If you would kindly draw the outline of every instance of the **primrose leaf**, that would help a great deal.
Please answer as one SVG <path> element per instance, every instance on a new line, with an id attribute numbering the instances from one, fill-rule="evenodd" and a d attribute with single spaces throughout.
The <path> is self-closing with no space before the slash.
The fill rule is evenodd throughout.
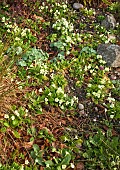
<path id="1" fill-rule="evenodd" d="M 18 55 L 22 53 L 22 48 L 20 46 L 16 48 L 16 54 Z"/>
<path id="2" fill-rule="evenodd" d="M 71 155 L 69 154 L 67 154 L 64 158 L 62 162 L 60 163 L 63 165 L 68 165 L 71 159 Z"/>
<path id="3" fill-rule="evenodd" d="M 36 143 L 35 145 L 34 143 L 33 148 L 36 153 L 39 152 L 40 149 L 38 145 Z"/>
<path id="4" fill-rule="evenodd" d="M 9 123 L 5 122 L 4 121 L 4 126 L 9 127 Z"/>
<path id="5" fill-rule="evenodd" d="M 19 121 L 16 119 L 12 121 L 13 126 L 18 126 L 19 125 Z"/>
<path id="6" fill-rule="evenodd" d="M 47 167 L 52 166 L 55 164 L 50 160 L 46 161 L 45 162 L 45 163 Z"/>
<path id="7" fill-rule="evenodd" d="M 45 165 L 43 163 L 43 159 L 38 157 L 35 159 L 36 160 L 34 161 L 40 165 Z"/>
<path id="8" fill-rule="evenodd" d="M 13 132 L 13 133 L 16 138 L 20 138 L 20 134 L 16 131 Z"/>
<path id="9" fill-rule="evenodd" d="M 27 66 L 26 62 L 24 60 L 20 60 L 19 62 L 18 60 L 18 65 L 23 66 L 21 67 Z"/>
<path id="10" fill-rule="evenodd" d="M 30 153 L 32 158 L 35 159 L 36 157 L 36 155 L 34 151 L 30 151 L 32 152 Z"/>

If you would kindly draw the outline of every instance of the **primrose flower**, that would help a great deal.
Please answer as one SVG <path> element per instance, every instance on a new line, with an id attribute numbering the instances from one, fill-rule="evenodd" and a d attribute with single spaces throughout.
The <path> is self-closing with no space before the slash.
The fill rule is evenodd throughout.
<path id="1" fill-rule="evenodd" d="M 55 98 L 55 102 L 58 102 L 60 100 L 57 98 Z"/>
<path id="2" fill-rule="evenodd" d="M 114 115 L 110 115 L 110 118 L 113 119 L 114 117 Z"/>
<path id="3" fill-rule="evenodd" d="M 50 13 L 54 12 L 52 11 L 54 10 L 50 9 Z"/>
<path id="4" fill-rule="evenodd" d="M 92 84 L 88 84 L 89 89 L 91 86 L 92 88 Z"/>
<path id="5" fill-rule="evenodd" d="M 9 115 L 7 114 L 5 114 L 4 117 L 5 119 L 9 119 Z"/>
<path id="6" fill-rule="evenodd" d="M 107 99 L 110 103 L 115 102 L 115 99 L 111 97 L 108 97 Z"/>
<path id="7" fill-rule="evenodd" d="M 9 34 L 11 32 L 9 28 L 7 31 Z"/>
<path id="8" fill-rule="evenodd" d="M 105 78 L 104 80 L 103 78 L 101 81 L 101 84 L 105 84 L 106 82 Z"/>
<path id="9" fill-rule="evenodd" d="M 16 110 L 14 111 L 15 115 L 19 117 L 19 113 L 18 110 Z"/>
<path id="10" fill-rule="evenodd" d="M 20 38 L 16 37 L 15 40 L 16 41 L 20 41 Z"/>
<path id="11" fill-rule="evenodd" d="M 74 170 L 75 167 L 76 166 L 72 163 L 70 163 L 71 168 L 73 168 Z"/>
<path id="12" fill-rule="evenodd" d="M 59 94 L 59 93 L 63 93 L 64 95 L 64 92 L 61 87 L 58 87 L 57 91 L 55 92 Z"/>
<path id="13" fill-rule="evenodd" d="M 88 66 L 88 69 L 92 68 L 91 67 L 90 63 Z"/>
<path id="14" fill-rule="evenodd" d="M 23 30 L 21 33 L 22 38 L 23 37 L 26 36 L 26 30 Z"/>
<path id="15" fill-rule="evenodd" d="M 65 27 L 68 28 L 68 21 L 64 18 L 62 18 L 62 22 L 63 22 Z"/>
<path id="16" fill-rule="evenodd" d="M 62 165 L 62 169 L 66 169 L 67 166 L 66 165 Z"/>
<path id="17" fill-rule="evenodd" d="M 87 93 L 87 96 L 90 97 L 92 95 L 89 93 Z"/>
<path id="18" fill-rule="evenodd" d="M 56 88 L 56 85 L 54 84 L 50 85 L 54 88 Z"/>
<path id="19" fill-rule="evenodd" d="M 67 5 L 65 4 L 62 6 L 65 10 L 67 7 Z"/>
<path id="20" fill-rule="evenodd" d="M 69 105 L 70 102 L 68 101 L 67 100 L 66 105 Z"/>
<path id="21" fill-rule="evenodd" d="M 105 87 L 104 85 L 98 85 L 98 89 L 99 87 L 101 89 Z"/>
<path id="22" fill-rule="evenodd" d="M 109 68 L 107 66 L 105 69 L 106 72 L 109 72 Z"/>
<path id="23" fill-rule="evenodd" d="M 2 22 L 5 22 L 5 17 L 2 17 Z"/>
<path id="24" fill-rule="evenodd" d="M 102 55 L 97 55 L 97 57 L 96 55 L 97 59 L 102 59 Z"/>
<path id="25" fill-rule="evenodd" d="M 73 98 L 72 100 L 71 98 L 71 106 L 73 106 L 74 102 Z"/>
<path id="26" fill-rule="evenodd" d="M 53 95 L 52 94 L 51 91 L 48 95 L 49 96 Z"/>
<path id="27" fill-rule="evenodd" d="M 84 71 L 87 71 L 88 69 L 87 65 L 86 67 L 85 65 Z"/>
<path id="28" fill-rule="evenodd" d="M 66 38 L 66 42 L 71 42 L 72 40 L 70 36 L 67 36 Z"/>
<path id="29" fill-rule="evenodd" d="M 90 73 L 93 73 L 94 72 L 94 68 L 93 70 L 90 70 Z"/>
<path id="30" fill-rule="evenodd" d="M 96 96 L 96 92 L 91 93 L 95 96 Z"/>
<path id="31" fill-rule="evenodd" d="M 10 118 L 13 120 L 15 120 L 15 116 L 14 115 Z"/>
<path id="32" fill-rule="evenodd" d="M 103 64 L 107 64 L 105 63 L 107 62 L 101 59 L 100 61 L 99 59 L 99 63 Z"/>
<path id="33" fill-rule="evenodd" d="M 28 165 L 29 163 L 29 161 L 27 160 L 25 160 L 25 165 Z"/>
<path id="34" fill-rule="evenodd" d="M 40 71 L 40 74 L 44 74 L 45 72 L 44 68 L 43 70 L 42 68 Z"/>
<path id="35" fill-rule="evenodd" d="M 41 93 L 43 91 L 41 87 L 38 91 Z"/>
<path id="36" fill-rule="evenodd" d="M 61 107 L 62 111 L 64 108 L 63 104 Z"/>
<path id="37" fill-rule="evenodd" d="M 97 98 L 100 98 L 100 94 L 98 92 L 96 95 Z"/>
<path id="38" fill-rule="evenodd" d="M 46 101 L 44 102 L 48 102 L 48 99 L 47 98 L 43 99 Z"/>
<path id="39" fill-rule="evenodd" d="M 67 94 L 64 94 L 65 99 L 67 96 Z"/>
<path id="40" fill-rule="evenodd" d="M 74 101 L 76 101 L 78 104 L 78 97 L 75 96 L 73 97 Z"/>
<path id="41" fill-rule="evenodd" d="M 113 107 L 115 106 L 113 102 L 110 106 L 110 108 L 115 108 Z"/>
<path id="42" fill-rule="evenodd" d="M 60 106 L 63 102 L 62 98 L 60 101 L 59 99 L 59 104 Z"/>

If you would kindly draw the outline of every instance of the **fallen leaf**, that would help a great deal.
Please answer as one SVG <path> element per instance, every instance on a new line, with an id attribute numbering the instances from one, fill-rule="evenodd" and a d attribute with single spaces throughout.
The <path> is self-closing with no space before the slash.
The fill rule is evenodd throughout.
<path id="1" fill-rule="evenodd" d="M 33 141 L 29 142 L 25 142 L 23 143 L 23 147 L 27 148 L 25 149 L 30 149 L 33 145 Z"/>
<path id="2" fill-rule="evenodd" d="M 34 17 L 36 20 L 40 20 L 41 22 L 45 22 L 45 21 L 42 17 L 38 16 L 35 14 L 34 13 Z"/>

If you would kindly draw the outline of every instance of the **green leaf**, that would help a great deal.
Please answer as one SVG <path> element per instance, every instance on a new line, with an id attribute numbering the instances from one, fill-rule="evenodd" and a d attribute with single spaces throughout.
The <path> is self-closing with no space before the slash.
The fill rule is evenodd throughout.
<path id="1" fill-rule="evenodd" d="M 9 123 L 8 122 L 4 122 L 4 126 L 9 127 Z"/>
<path id="2" fill-rule="evenodd" d="M 61 167 L 59 166 L 58 165 L 57 170 L 61 170 Z"/>
<path id="3" fill-rule="evenodd" d="M 55 164 L 50 160 L 46 161 L 45 162 L 45 163 L 47 167 L 52 166 Z"/>
<path id="4" fill-rule="evenodd" d="M 23 66 L 21 67 L 27 66 L 26 62 L 23 60 L 22 60 L 18 62 L 18 65 Z"/>
<path id="5" fill-rule="evenodd" d="M 13 132 L 13 133 L 16 138 L 20 138 L 20 134 L 16 131 Z"/>
<path id="6" fill-rule="evenodd" d="M 36 157 L 36 155 L 34 151 L 30 151 L 32 152 L 30 154 L 33 159 L 37 158 Z"/>
<path id="7" fill-rule="evenodd" d="M 71 159 L 71 155 L 69 154 L 67 154 L 61 163 L 61 165 L 68 165 Z"/>
<path id="8" fill-rule="evenodd" d="M 0 130 L 0 132 L 5 133 L 7 129 L 6 127 L 2 127 Z"/>
<path id="9" fill-rule="evenodd" d="M 19 125 L 19 121 L 16 119 L 12 121 L 13 126 L 18 126 Z"/>
<path id="10" fill-rule="evenodd" d="M 16 53 L 18 55 L 22 53 L 22 48 L 20 46 L 15 49 L 17 50 Z"/>
<path id="11" fill-rule="evenodd" d="M 38 158 L 38 156 L 35 160 L 35 162 L 39 164 L 40 165 L 45 165 L 43 163 L 43 159 L 42 158 Z"/>
<path id="12" fill-rule="evenodd" d="M 39 152 L 40 149 L 38 145 L 36 143 L 35 145 L 34 143 L 33 148 L 36 153 Z"/>

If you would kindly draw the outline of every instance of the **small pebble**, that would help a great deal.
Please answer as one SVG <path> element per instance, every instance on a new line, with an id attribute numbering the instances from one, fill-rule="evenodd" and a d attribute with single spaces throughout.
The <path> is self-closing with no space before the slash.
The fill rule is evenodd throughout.
<path id="1" fill-rule="evenodd" d="M 112 80 L 116 80 L 117 77 L 115 75 L 111 75 L 110 78 Z"/>
<path id="2" fill-rule="evenodd" d="M 104 66 L 100 66 L 99 68 L 100 70 L 104 70 Z"/>
<path id="3" fill-rule="evenodd" d="M 80 116 L 85 116 L 85 114 L 84 110 L 82 110 L 79 112 Z"/>
<path id="4" fill-rule="evenodd" d="M 97 113 L 98 111 L 98 107 L 96 107 L 94 108 Z"/>
<path id="5" fill-rule="evenodd" d="M 83 5 L 79 3 L 74 3 L 73 6 L 74 9 L 79 10 L 77 9 L 82 9 L 83 7 Z"/>
<path id="6" fill-rule="evenodd" d="M 95 117 L 93 120 L 95 123 L 97 121 Z"/>
<path id="7" fill-rule="evenodd" d="M 79 102 L 78 107 L 80 110 L 84 110 L 84 105 L 80 103 Z"/>

